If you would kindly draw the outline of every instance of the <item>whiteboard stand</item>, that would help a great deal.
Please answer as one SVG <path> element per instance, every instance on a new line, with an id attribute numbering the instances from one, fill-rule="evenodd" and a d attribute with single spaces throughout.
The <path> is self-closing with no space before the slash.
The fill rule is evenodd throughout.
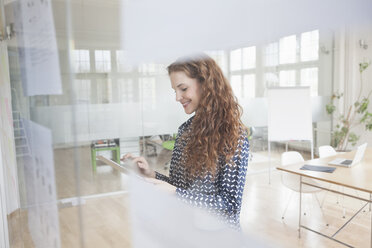
<path id="1" fill-rule="evenodd" d="M 309 86 L 293 86 L 289 87 L 268 87 L 268 143 L 269 171 L 268 169 L 269 177 L 269 185 L 271 182 L 271 142 L 273 141 L 286 142 L 286 151 L 288 151 L 288 140 L 306 141 L 310 141 L 311 145 L 311 156 L 313 160 L 313 141 L 312 118 L 312 114 L 310 90 Z"/>

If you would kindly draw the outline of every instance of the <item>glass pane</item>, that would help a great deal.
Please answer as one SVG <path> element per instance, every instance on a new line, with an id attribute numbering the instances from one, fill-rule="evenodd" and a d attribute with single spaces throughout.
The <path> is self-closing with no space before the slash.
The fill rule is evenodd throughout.
<path id="1" fill-rule="evenodd" d="M 73 54 L 72 59 L 73 57 L 73 62 L 74 71 L 77 72 L 89 72 L 90 70 L 90 61 L 89 50 L 73 50 Z"/>
<path id="2" fill-rule="evenodd" d="M 117 72 L 130 72 L 132 70 L 132 66 L 131 66 L 126 62 L 125 57 L 125 51 L 118 50 L 117 52 L 116 50 L 116 60 Z"/>
<path id="3" fill-rule="evenodd" d="M 317 60 L 319 56 L 319 33 L 318 29 L 313 31 L 304 33 L 301 34 L 301 61 L 306 61 Z"/>
<path id="4" fill-rule="evenodd" d="M 296 71 L 294 70 L 284 70 L 279 72 L 279 78 L 280 86 L 295 86 L 296 84 Z"/>
<path id="5" fill-rule="evenodd" d="M 119 96 L 118 101 L 121 102 L 133 102 L 134 100 L 134 88 L 133 79 L 119 79 L 117 80 L 118 86 L 118 92 Z"/>
<path id="6" fill-rule="evenodd" d="M 243 48 L 243 69 L 248 69 L 255 68 L 256 66 L 256 47 L 254 46 L 250 47 Z"/>
<path id="7" fill-rule="evenodd" d="M 278 86 L 279 84 L 279 78 L 277 73 L 265 73 L 264 77 L 265 79 L 265 84 L 268 86 L 266 87 L 274 86 Z"/>
<path id="8" fill-rule="evenodd" d="M 279 46 L 279 60 L 280 64 L 295 63 L 296 61 L 296 36 L 294 35 L 290 36 L 288 36 L 280 39 Z"/>
<path id="9" fill-rule="evenodd" d="M 271 43 L 265 47 L 265 65 L 268 66 L 274 66 L 278 65 L 279 61 L 279 47 L 278 43 Z"/>
<path id="10" fill-rule="evenodd" d="M 207 54 L 216 61 L 216 62 L 225 74 L 227 73 L 228 67 L 227 69 L 227 64 L 226 60 L 227 60 L 226 56 L 226 52 L 224 51 L 218 50 L 220 51 L 206 51 L 206 55 Z"/>
<path id="11" fill-rule="evenodd" d="M 230 52 L 230 70 L 232 71 L 241 70 L 242 68 L 242 49 L 237 49 Z"/>
<path id="12" fill-rule="evenodd" d="M 91 80 L 87 79 L 77 79 L 75 80 L 76 94 L 76 100 L 77 104 L 89 104 L 91 99 Z"/>
<path id="13" fill-rule="evenodd" d="M 242 76 L 240 75 L 235 75 L 231 76 L 231 86 L 234 93 L 237 98 L 242 97 Z"/>
<path id="14" fill-rule="evenodd" d="M 256 87 L 255 76 L 254 74 L 246 74 L 248 75 L 244 75 L 243 88 L 243 97 L 248 98 L 253 98 L 256 96 L 255 91 Z"/>
<path id="15" fill-rule="evenodd" d="M 95 50 L 95 60 L 96 72 L 107 72 L 111 71 L 111 56 L 110 51 L 104 50 Z"/>
<path id="16" fill-rule="evenodd" d="M 318 94 L 318 68 L 307 68 L 301 70 L 301 85 L 308 86 L 312 87 L 311 88 L 311 95 L 313 96 L 317 96 Z"/>

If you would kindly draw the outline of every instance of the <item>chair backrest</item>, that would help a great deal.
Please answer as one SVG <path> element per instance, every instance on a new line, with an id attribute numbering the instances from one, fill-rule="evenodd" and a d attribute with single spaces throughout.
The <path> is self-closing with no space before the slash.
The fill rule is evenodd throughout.
<path id="1" fill-rule="evenodd" d="M 291 164 L 298 162 L 303 162 L 304 160 L 302 156 L 299 152 L 293 151 L 289 151 L 291 152 L 286 152 L 282 153 L 281 158 L 281 165 L 283 166 Z"/>
<path id="2" fill-rule="evenodd" d="M 295 191 L 299 191 L 299 176 L 291 173 L 282 172 L 281 178 L 283 185 Z M 303 162 L 304 160 L 302 156 L 299 152 L 293 151 L 289 151 L 291 152 L 286 152 L 282 153 L 281 158 L 281 165 L 284 166 L 292 164 L 299 162 Z"/>
<path id="3" fill-rule="evenodd" d="M 318 148 L 319 154 L 319 158 L 322 158 L 336 155 L 337 153 L 334 148 L 328 145 L 323 145 L 325 146 L 321 146 Z"/>

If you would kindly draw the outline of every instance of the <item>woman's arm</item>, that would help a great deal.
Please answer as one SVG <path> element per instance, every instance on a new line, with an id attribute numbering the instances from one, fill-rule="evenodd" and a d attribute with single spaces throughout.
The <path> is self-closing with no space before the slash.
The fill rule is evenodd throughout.
<path id="1" fill-rule="evenodd" d="M 155 179 L 161 180 L 166 182 L 169 183 L 170 183 L 170 179 L 169 177 L 162 174 L 156 171 L 155 172 Z"/>

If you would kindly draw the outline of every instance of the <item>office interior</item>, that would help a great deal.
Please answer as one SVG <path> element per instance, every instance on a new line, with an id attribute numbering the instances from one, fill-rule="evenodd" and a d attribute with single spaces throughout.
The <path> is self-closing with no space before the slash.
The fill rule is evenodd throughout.
<path id="1" fill-rule="evenodd" d="M 116 150 L 99 149 L 94 153 L 115 159 L 117 151 L 122 155 L 129 153 L 146 157 L 153 168 L 167 175 L 172 152 L 162 144 L 173 139 L 178 127 L 189 118 L 175 99 L 165 67 L 175 60 L 171 57 L 153 62 L 129 63 L 122 42 L 122 1 L 71 0 L 40 1 L 51 11 L 47 14 L 34 14 L 52 20 L 46 30 L 53 30 L 53 36 L 45 43 L 38 44 L 43 36 L 27 40 L 18 33 L 20 22 L 25 29 L 29 25 L 18 18 L 27 17 L 27 10 L 20 11 L 18 1 L 0 0 L 1 15 L 0 24 L 1 67 L 0 71 L 1 159 L 0 173 L 2 225 L 1 247 L 133 247 L 128 177 L 97 159 L 94 169 L 92 158 L 93 147 L 115 147 Z M 334 93 L 343 95 L 336 102 L 337 111 L 345 115 L 360 94 L 367 96 L 372 89 L 372 65 L 362 73 L 363 88 L 360 87 L 361 76 L 359 64 L 372 62 L 372 22 L 370 18 L 360 26 L 343 25 L 336 28 L 314 27 L 283 33 L 274 38 L 264 33 L 262 41 L 253 42 L 244 40 L 220 49 L 211 48 L 202 50 L 217 62 L 230 82 L 235 95 L 243 109 L 242 121 L 250 130 L 250 157 L 241 212 L 242 234 L 256 236 L 274 247 L 344 247 L 343 245 L 310 232 L 303 231 L 300 239 L 298 235 L 298 197 L 282 184 L 280 171 L 274 168 L 280 165 L 281 154 L 287 150 L 300 152 L 305 160 L 311 159 L 311 142 L 292 140 L 270 142 L 270 154 L 268 150 L 267 97 L 269 87 L 293 87 L 306 86 L 310 88 L 312 110 L 313 156 L 318 158 L 318 147 L 331 144 L 338 119 L 334 116 L 327 114 L 326 107 Z M 321 212 L 313 195 L 305 196 L 302 201 L 307 212 L 304 221 L 321 229 L 331 232 L 343 224 L 345 217 L 352 216 L 361 203 L 357 200 L 320 191 L 317 196 L 323 201 Z M 371 211 L 367 207 L 351 222 L 349 227 L 338 235 L 340 239 L 357 247 L 370 247 Z M 354 146 L 351 141 L 344 150 L 349 151 L 366 142 L 371 146 L 372 134 L 359 124 L 355 130 L 359 137 Z M 25 40 L 38 45 L 57 49 L 49 54 L 32 54 L 27 59 L 27 49 L 21 45 Z M 51 197 L 54 201 L 41 220 L 31 218 L 43 197 Z M 39 155 L 45 167 L 41 171 L 26 158 L 30 153 Z M 364 195 L 367 193 L 344 188 L 350 194 Z M 31 78 L 45 80 L 33 87 Z M 53 76 L 49 78 L 34 76 L 36 72 Z M 54 228 L 46 230 L 44 223 L 48 223 Z M 243 32 L 250 32 L 242 26 L 237 27 Z M 36 59 L 51 61 L 49 65 Z M 285 218 L 281 215 L 286 208 Z M 38 191 L 47 185 L 45 191 Z"/>

